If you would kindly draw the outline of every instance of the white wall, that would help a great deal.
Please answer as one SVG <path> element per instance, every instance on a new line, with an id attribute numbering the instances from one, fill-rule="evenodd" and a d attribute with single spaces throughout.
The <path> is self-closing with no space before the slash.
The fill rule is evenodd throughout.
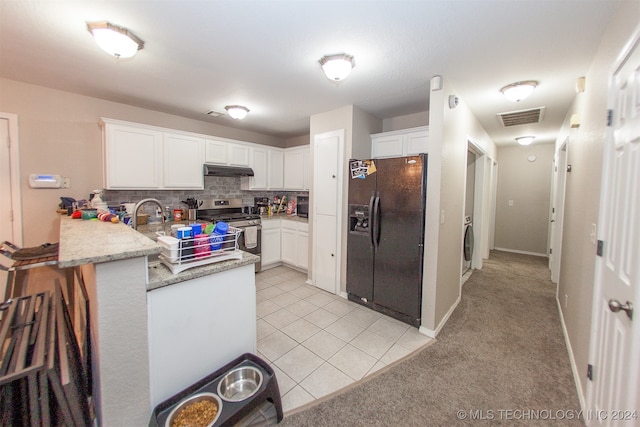
<path id="1" fill-rule="evenodd" d="M 495 244 L 496 249 L 547 256 L 551 184 L 553 166 L 554 144 L 536 144 L 528 146 L 505 146 L 498 149 L 498 161 L 500 165 L 498 176 L 497 199 L 496 207 Z M 528 161 L 529 156 L 535 156 L 536 160 L 532 162 Z"/>
<path id="2" fill-rule="evenodd" d="M 460 294 L 462 249 L 464 222 L 464 206 L 468 142 L 471 141 L 489 157 L 496 159 L 496 146 L 461 98 L 455 110 L 448 107 L 448 96 L 457 94 L 446 78 L 443 78 L 443 89 L 431 91 L 429 114 L 429 159 L 427 193 L 427 207 L 422 314 L 422 326 L 426 333 L 434 335 L 440 330 L 459 301 Z"/>
<path id="3" fill-rule="evenodd" d="M 56 242 L 59 238 L 59 226 L 56 211 L 61 195 L 79 199 L 88 198 L 91 191 L 102 187 L 102 163 L 101 130 L 98 123 L 100 116 L 188 131 L 280 147 L 284 146 L 283 141 L 274 137 L 144 109 L 5 79 L 0 79 L 0 112 L 17 114 L 19 123 L 21 183 L 24 245 L 30 246 L 48 242 Z M 71 178 L 71 189 L 31 189 L 28 185 L 28 176 L 33 173 L 52 173 Z"/>
<path id="4" fill-rule="evenodd" d="M 351 104 L 331 111 L 315 115 L 310 118 L 310 134 L 312 139 L 314 135 L 341 129 L 345 130 L 343 171 L 348 171 L 348 160 L 353 157 L 370 158 L 371 143 L 370 134 L 380 132 L 382 125 L 381 120 Z M 346 262 L 347 244 L 346 233 L 343 233 L 341 245 L 342 258 L 340 262 L 340 291 L 346 294 Z M 342 229 L 347 231 L 348 217 L 348 174 L 345 173 L 342 185 Z M 310 196 L 310 208 L 313 209 L 314 197 L 311 191 Z M 311 164 L 313 164 L 314 152 L 311 144 Z M 308 277 L 312 278 L 312 264 L 308 270 Z M 309 220 L 310 229 L 314 228 L 311 214 Z M 313 248 L 312 233 L 310 233 L 310 247 Z M 310 182 L 311 188 L 313 188 L 313 182 Z M 309 175 L 313 176 L 312 170 Z"/>
<path id="5" fill-rule="evenodd" d="M 602 173 L 602 158 L 605 139 L 608 86 L 609 73 L 618 56 L 638 26 L 640 19 L 640 1 L 622 1 L 604 34 L 596 55 L 586 75 L 586 88 L 584 93 L 578 94 L 566 118 L 562 129 L 556 141 L 556 150 L 568 138 L 568 164 L 572 165 L 572 172 L 567 175 L 564 224 L 562 244 L 562 261 L 558 286 L 561 314 L 565 324 L 569 349 L 574 361 L 577 382 L 583 397 L 586 392 L 586 380 L 584 376 L 589 359 L 590 332 L 596 248 L 590 241 L 592 223 L 597 225 Z M 581 125 L 576 129 L 569 128 L 569 120 L 573 114 L 580 115 Z M 568 302 L 564 305 L 565 294 Z"/>
<path id="6" fill-rule="evenodd" d="M 383 125 L 381 132 L 386 132 L 411 128 L 415 127 L 426 126 L 429 124 L 429 111 L 421 112 L 407 115 L 384 119 L 382 123 Z"/>

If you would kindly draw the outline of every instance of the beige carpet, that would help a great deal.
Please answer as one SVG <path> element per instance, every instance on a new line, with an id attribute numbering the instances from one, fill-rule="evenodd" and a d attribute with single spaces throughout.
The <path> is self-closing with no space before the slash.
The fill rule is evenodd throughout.
<path id="1" fill-rule="evenodd" d="M 490 260 L 485 261 L 483 270 L 474 272 L 463 288 L 462 300 L 435 342 L 411 358 L 341 394 L 305 410 L 285 417 L 284 426 L 380 426 L 398 425 L 411 426 L 496 425 L 584 425 L 578 418 L 579 404 L 555 300 L 555 285 L 550 283 L 546 258 L 492 251 Z"/>

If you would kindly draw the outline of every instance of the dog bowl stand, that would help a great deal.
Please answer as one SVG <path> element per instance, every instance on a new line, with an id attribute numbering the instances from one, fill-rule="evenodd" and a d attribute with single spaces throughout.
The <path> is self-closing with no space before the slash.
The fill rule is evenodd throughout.
<path id="1" fill-rule="evenodd" d="M 273 370 L 267 363 L 257 356 L 250 353 L 245 353 L 213 373 L 195 383 L 159 404 L 153 411 L 149 427 L 164 427 L 171 410 L 183 400 L 194 394 L 205 392 L 217 393 L 218 384 L 228 371 L 243 366 L 251 366 L 260 370 L 263 376 L 263 381 L 257 392 L 245 400 L 237 402 L 222 400 L 222 411 L 214 426 L 232 426 L 237 424 L 246 417 L 251 416 L 254 412 L 263 410 L 266 403 L 270 403 L 275 407 L 277 422 L 282 422 L 283 416 L 281 398 L 275 374 Z"/>

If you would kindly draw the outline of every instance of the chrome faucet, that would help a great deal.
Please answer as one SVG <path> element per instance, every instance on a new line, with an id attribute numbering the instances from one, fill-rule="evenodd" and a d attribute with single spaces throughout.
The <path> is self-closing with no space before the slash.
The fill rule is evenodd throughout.
<path id="1" fill-rule="evenodd" d="M 163 208 L 161 202 L 156 199 L 151 198 L 147 198 L 140 201 L 136 204 L 133 210 L 132 228 L 137 231 L 137 216 L 139 208 L 144 204 L 148 202 L 150 202 L 156 204 L 159 208 L 161 212 L 163 212 Z M 164 224 L 165 220 L 164 215 L 162 215 L 162 223 Z"/>

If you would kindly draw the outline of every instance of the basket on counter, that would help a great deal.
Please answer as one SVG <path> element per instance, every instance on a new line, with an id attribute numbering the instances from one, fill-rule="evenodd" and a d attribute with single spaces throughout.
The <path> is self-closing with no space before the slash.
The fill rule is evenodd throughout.
<path id="1" fill-rule="evenodd" d="M 158 237 L 158 243 L 163 247 L 159 257 L 163 264 L 167 266 L 174 274 L 176 274 L 190 268 L 231 259 L 242 259 L 242 252 L 239 250 L 238 239 L 243 230 L 235 227 L 229 227 L 225 234 L 212 233 L 211 235 L 199 234 L 192 238 L 184 239 L 179 239 L 168 236 L 164 236 Z"/>

